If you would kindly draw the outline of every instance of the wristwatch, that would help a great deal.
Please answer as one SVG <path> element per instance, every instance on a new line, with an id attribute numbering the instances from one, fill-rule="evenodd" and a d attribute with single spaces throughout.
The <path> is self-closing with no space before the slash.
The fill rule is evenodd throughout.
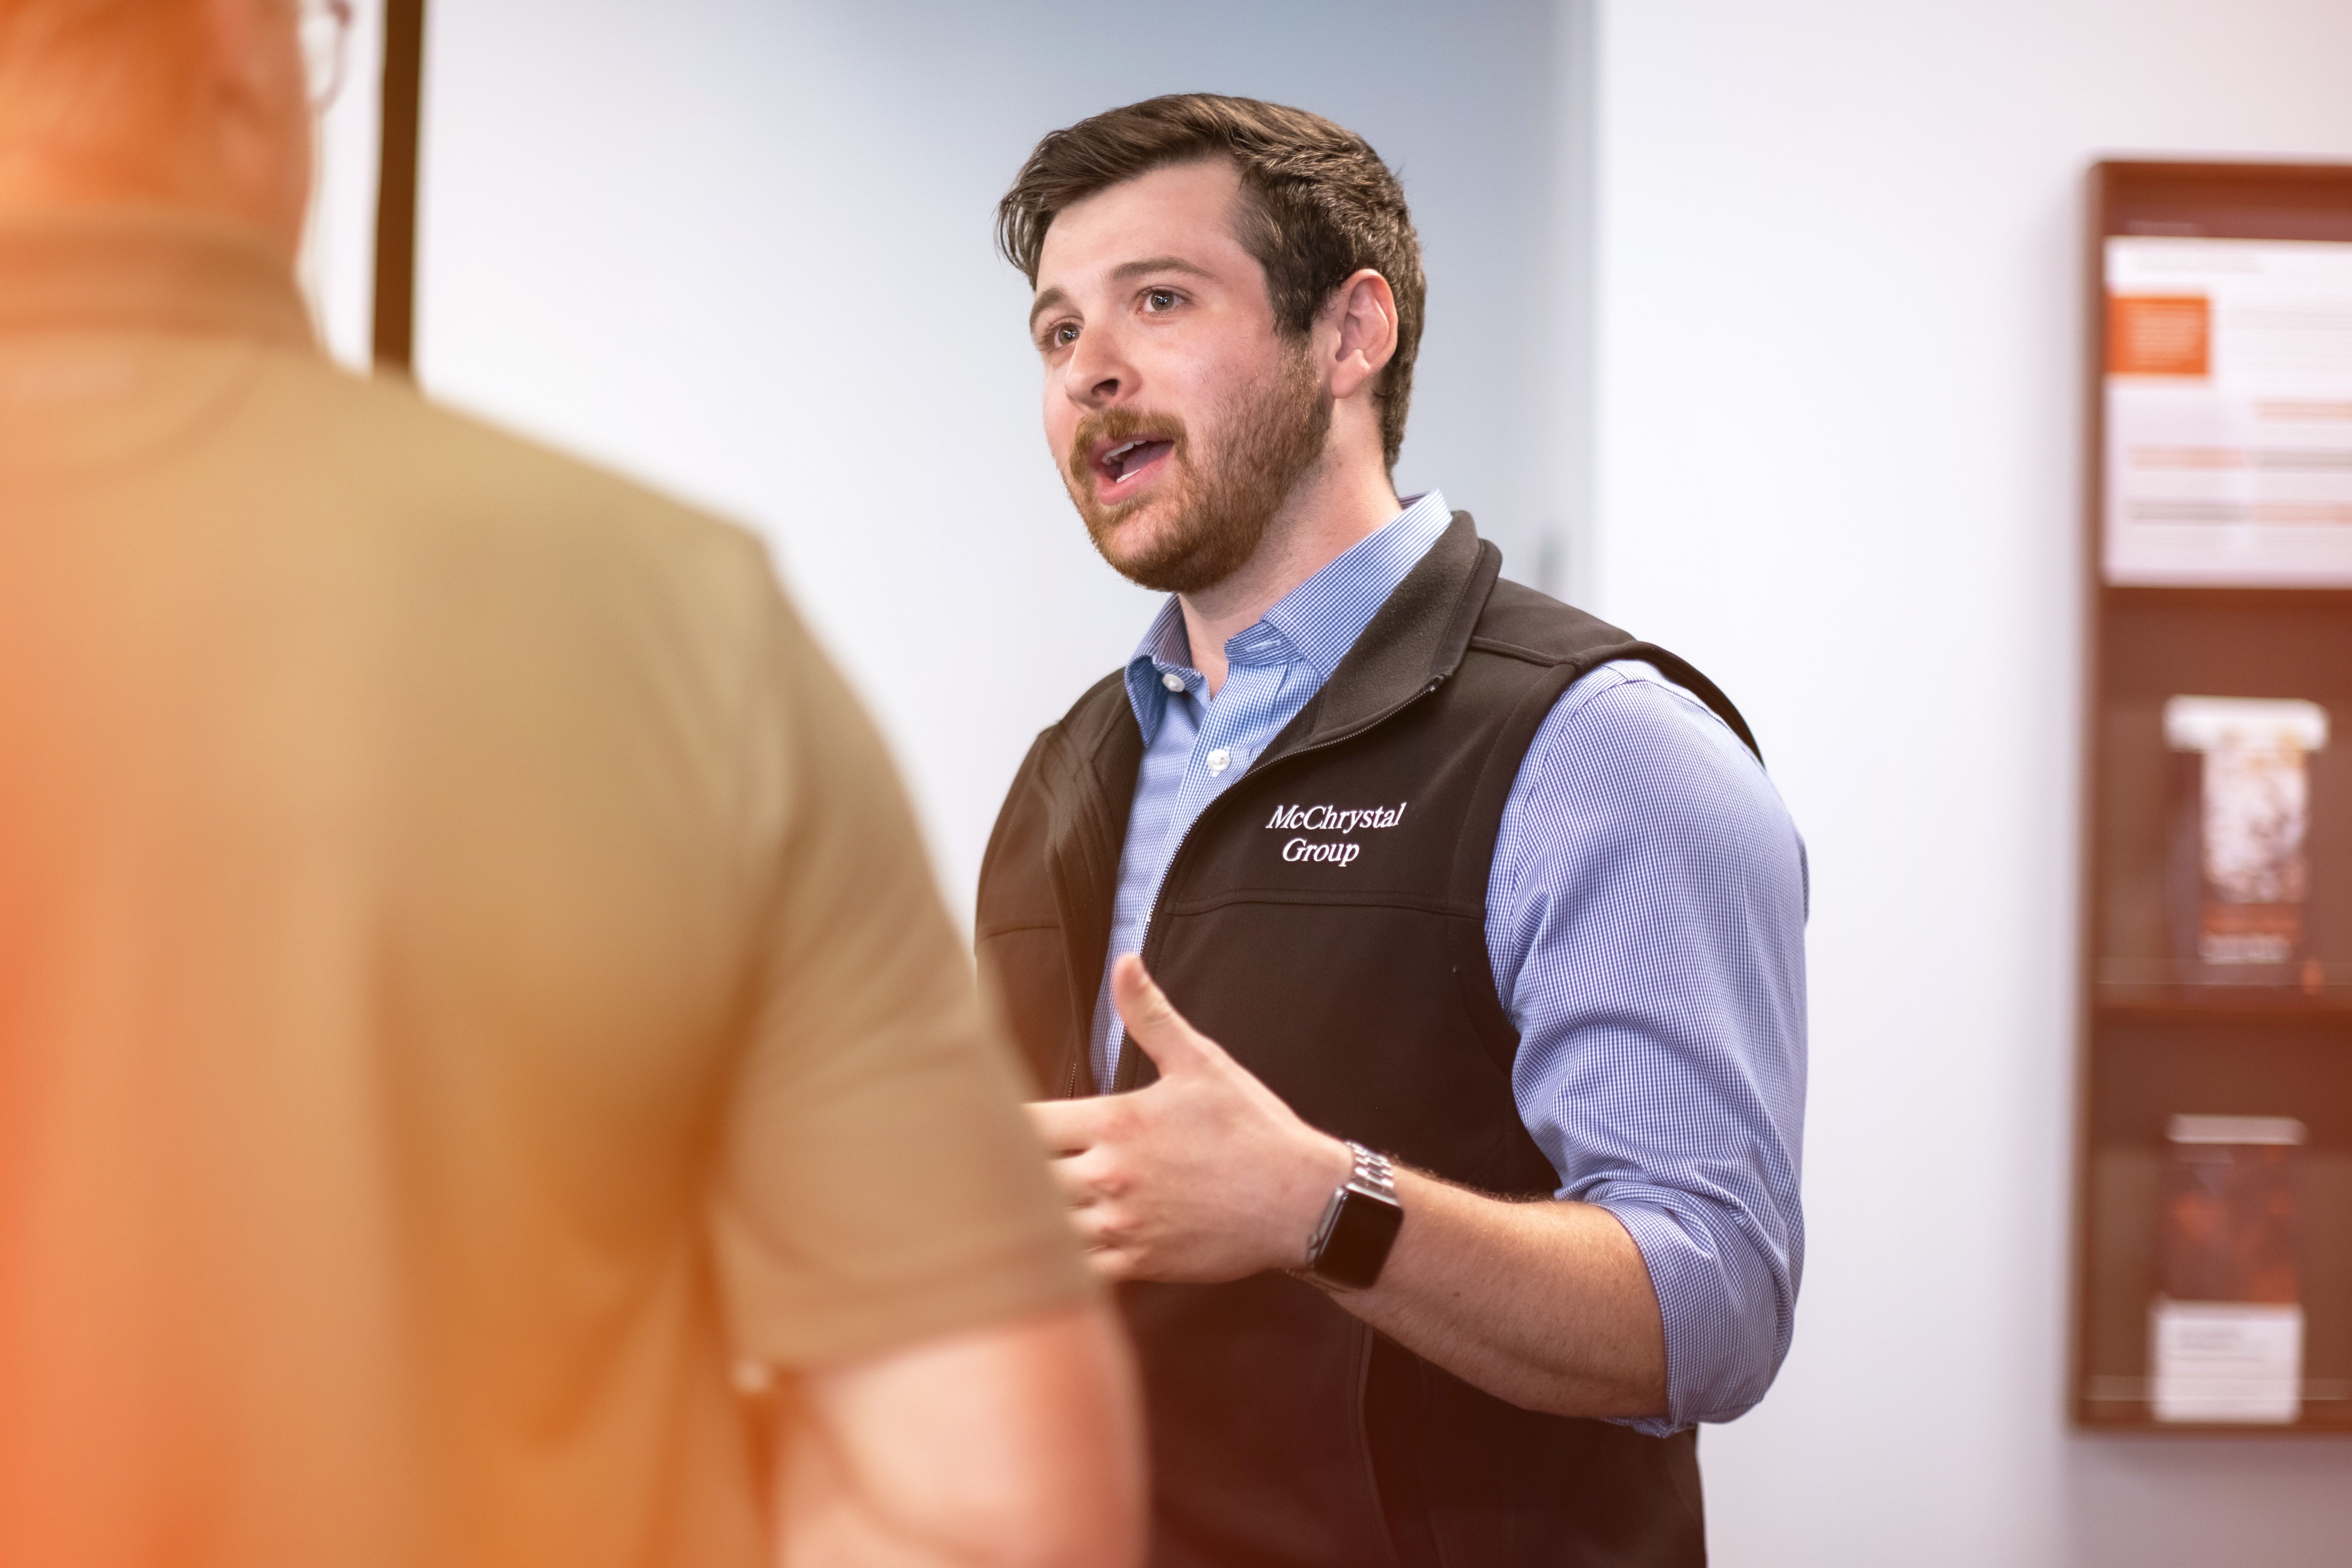
<path id="1" fill-rule="evenodd" d="M 1363 1289 L 1376 1282 L 1401 1227 L 1404 1214 L 1397 1198 L 1391 1165 L 1386 1157 L 1352 1142 L 1347 1142 L 1354 1162 L 1351 1177 L 1333 1193 L 1308 1243 L 1306 1271 L 1316 1280 L 1344 1289 Z"/>

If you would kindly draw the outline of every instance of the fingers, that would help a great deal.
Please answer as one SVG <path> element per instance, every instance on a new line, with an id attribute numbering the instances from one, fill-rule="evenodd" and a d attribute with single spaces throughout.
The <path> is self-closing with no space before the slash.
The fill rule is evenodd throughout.
<path id="1" fill-rule="evenodd" d="M 1099 1194 L 1095 1174 L 1081 1165 L 1079 1157 L 1060 1157 L 1047 1161 L 1047 1173 L 1066 1207 L 1078 1208 L 1093 1204 Z"/>
<path id="2" fill-rule="evenodd" d="M 1061 1155 L 1089 1148 L 1099 1140 L 1103 1116 L 1100 1099 L 1035 1101 L 1023 1106 L 1033 1131 L 1049 1155 Z"/>
<path id="3" fill-rule="evenodd" d="M 1134 1238 L 1122 1207 L 1105 1201 L 1107 1196 L 1095 1176 L 1083 1171 L 1082 1157 L 1057 1159 L 1049 1163 L 1049 1172 L 1066 1205 L 1066 1219 L 1082 1249 L 1087 1264 L 1097 1276 L 1114 1282 L 1137 1277 L 1140 1260 L 1131 1248 Z"/>
<path id="4" fill-rule="evenodd" d="M 1162 1079 L 1223 1053 L 1179 1014 L 1135 954 L 1125 954 L 1117 959 L 1112 972 L 1112 995 L 1129 1037 L 1160 1068 Z"/>
<path id="5" fill-rule="evenodd" d="M 1137 1249 L 1139 1239 L 1117 1215 L 1100 1207 L 1073 1208 L 1066 1216 L 1089 1267 L 1101 1278 L 1117 1280 L 1136 1277 L 1141 1268 L 1141 1258 Z"/>
<path id="6" fill-rule="evenodd" d="M 1119 955 L 1114 960 L 1112 980 L 1114 1001 L 1130 1034 L 1166 1027 L 1171 1022 L 1181 1023 L 1181 1019 L 1143 964 L 1139 955 L 1130 953 Z"/>

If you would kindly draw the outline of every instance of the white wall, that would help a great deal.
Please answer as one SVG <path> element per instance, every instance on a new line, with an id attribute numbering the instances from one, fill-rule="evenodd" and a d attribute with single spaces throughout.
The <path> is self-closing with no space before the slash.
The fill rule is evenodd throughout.
<path id="1" fill-rule="evenodd" d="M 1717 1561 L 1729 1568 L 1832 1564 L 2337 1565 L 2352 1561 L 2352 1442 L 2104 1439 L 2069 1435 L 2063 1417 L 2072 1085 L 2082 363 L 2082 174 L 2103 152 L 2352 156 L 2352 6 L 2338 0 L 1988 0 L 1927 6 L 1873 0 L 1642 0 L 1602 6 L 1597 115 L 1597 500 L 1590 555 L 1596 610 L 1692 656 L 1745 706 L 1811 849 L 1812 1074 L 1805 1180 L 1811 1245 L 1793 1354 L 1763 1407 L 1703 1439 Z"/>
<path id="2" fill-rule="evenodd" d="M 975 7 L 918 0 L 433 0 L 419 359 L 427 389 L 712 504 L 761 528 L 902 752 L 957 900 L 965 901 L 997 797 L 1030 733 L 1127 650 L 1150 607 L 1091 555 L 1042 451 L 1019 281 L 987 249 L 992 201 L 1037 133 L 1154 90 L 1206 86 L 1301 101 L 1360 128 L 1403 170 L 1431 256 L 1431 330 L 1402 478 L 1472 506 L 1530 579 L 1546 531 L 1569 529 L 1577 586 L 1591 606 L 1693 657 L 1749 711 L 1812 850 L 1814 1058 L 1807 1183 L 1811 1246 L 1794 1352 L 1761 1410 L 1704 1438 L 1717 1562 L 1754 1565 L 2342 1563 L 2352 1552 L 2352 1443 L 2110 1440 L 2069 1435 L 2062 1410 L 2071 1090 L 2082 171 L 2100 152 L 2352 155 L 2352 6 L 2342 0 L 1560 1 L 1463 5 L 1218 3 L 1120 11 L 1056 0 Z M 320 247 L 331 330 L 352 349 L 364 337 L 352 271 L 372 94 L 346 104 Z"/>
<path id="3" fill-rule="evenodd" d="M 428 26 L 417 369 L 429 391 L 701 500 L 766 532 L 800 598 L 886 724 L 925 812 L 952 902 L 966 914 L 995 806 L 1032 735 L 1132 648 L 1156 604 L 1100 564 L 1062 491 L 1039 430 L 1039 372 L 1025 338 L 1026 285 L 990 248 L 994 203 L 1039 135 L 1097 110 L 1169 89 L 1227 90 L 1310 104 L 1360 130 L 1403 173 L 1427 249 L 1433 294 L 1401 484 L 1440 484 L 1502 542 L 1516 574 L 1535 580 L 1549 511 L 1543 458 L 1551 16 L 1543 0 L 1489 0 L 1446 8 L 1320 0 L 1271 8 L 1238 0 L 1128 10 L 1060 0 L 981 7 L 929 0 L 433 0 Z"/>
<path id="4" fill-rule="evenodd" d="M 299 269 L 322 339 L 334 356 L 348 366 L 364 370 L 370 359 L 374 224 L 377 178 L 383 0 L 352 0 L 354 19 L 346 37 L 344 69 L 339 89 L 320 122 L 314 154 L 313 197 Z"/>

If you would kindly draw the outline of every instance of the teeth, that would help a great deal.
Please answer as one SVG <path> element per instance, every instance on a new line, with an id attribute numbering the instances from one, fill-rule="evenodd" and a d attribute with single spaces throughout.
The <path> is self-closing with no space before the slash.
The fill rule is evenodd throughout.
<path id="1" fill-rule="evenodd" d="M 1104 460 L 1108 463 L 1116 463 L 1121 460 L 1130 452 L 1145 442 L 1139 438 L 1124 444 L 1107 453 Z"/>

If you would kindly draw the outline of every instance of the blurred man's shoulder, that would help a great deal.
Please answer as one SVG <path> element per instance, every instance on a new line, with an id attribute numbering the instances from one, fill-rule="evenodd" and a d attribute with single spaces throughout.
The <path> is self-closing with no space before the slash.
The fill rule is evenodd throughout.
<path id="1" fill-rule="evenodd" d="M 438 405 L 403 379 L 361 376 L 312 360 L 289 357 L 257 393 L 252 437 L 286 454 L 291 480 L 333 492 L 337 511 L 361 526 L 398 536 L 411 551 L 461 564 L 478 588 L 506 580 L 543 592 L 582 592 L 628 581 L 641 593 L 687 596 L 706 613 L 723 599 L 743 613 L 775 596 L 767 548 L 751 530 L 484 416 Z"/>
<path id="2" fill-rule="evenodd" d="M 317 412 L 348 430 L 355 456 L 374 453 L 374 479 L 390 483 L 392 494 L 420 510 L 454 510 L 479 528 L 624 528 L 680 548 L 759 554 L 759 542 L 745 529 L 663 493 L 651 486 L 486 416 L 440 405 L 399 378 L 360 376 L 331 368 L 304 378 L 311 387 L 289 386 L 289 397 L 302 400 L 318 392 Z"/>

